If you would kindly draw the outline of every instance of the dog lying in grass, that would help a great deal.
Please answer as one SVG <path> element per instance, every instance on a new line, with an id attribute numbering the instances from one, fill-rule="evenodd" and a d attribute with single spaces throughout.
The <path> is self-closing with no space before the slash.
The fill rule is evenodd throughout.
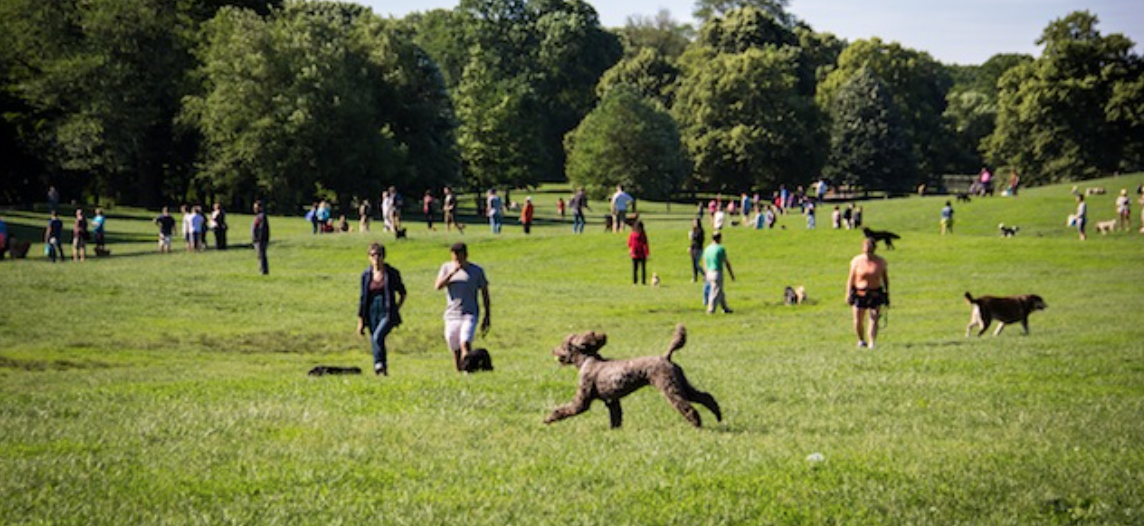
<path id="1" fill-rule="evenodd" d="M 625 396 L 649 384 L 658 388 L 673 406 L 695 427 L 701 427 L 701 419 L 698 412 L 691 406 L 692 402 L 701 404 L 713 413 L 718 421 L 722 420 L 721 410 L 714 397 L 693 387 L 687 380 L 682 369 L 671 361 L 672 353 L 686 344 L 686 330 L 681 323 L 676 328 L 667 352 L 660 356 L 649 356 L 625 360 L 608 360 L 597 353 L 607 342 L 607 334 L 591 332 L 570 335 L 551 352 L 562 365 L 575 365 L 579 370 L 577 391 L 572 402 L 554 409 L 544 422 L 548 424 L 586 412 L 594 400 L 601 399 L 609 409 L 611 428 L 621 428 L 623 415 L 620 400 Z"/>
<path id="2" fill-rule="evenodd" d="M 896 239 L 900 239 L 900 236 L 894 233 L 887 231 L 876 231 L 867 227 L 863 227 L 863 232 L 866 237 L 875 241 L 875 242 L 882 241 L 888 249 L 893 249 L 895 248 L 892 241 Z"/>
<path id="3" fill-rule="evenodd" d="M 784 303 L 787 305 L 802 305 L 806 300 L 806 294 L 805 289 L 802 285 L 795 288 L 788 286 L 784 290 Z"/>
<path id="4" fill-rule="evenodd" d="M 988 328 L 994 319 L 1000 323 L 994 332 L 994 336 L 999 335 L 1006 324 L 1021 322 L 1025 335 L 1029 334 L 1028 317 L 1033 312 L 1044 309 L 1048 306 L 1041 297 L 1035 294 L 1004 297 L 984 296 L 973 298 L 970 293 L 966 291 L 965 298 L 973 307 L 971 315 L 971 320 L 967 327 L 966 336 L 969 337 L 974 327 L 981 327 L 977 335 L 981 336 Z"/>
<path id="5" fill-rule="evenodd" d="M 336 375 L 354 375 L 361 374 L 362 370 L 358 367 L 330 366 L 320 366 L 322 365 L 313 367 L 308 373 L 308 375 L 313 376 Z"/>

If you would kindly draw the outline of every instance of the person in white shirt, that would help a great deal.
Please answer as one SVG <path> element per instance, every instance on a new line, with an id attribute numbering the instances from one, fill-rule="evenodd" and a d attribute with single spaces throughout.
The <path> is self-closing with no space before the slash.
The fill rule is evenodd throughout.
<path id="1" fill-rule="evenodd" d="M 621 185 L 617 185 L 616 191 L 611 197 L 611 211 L 613 218 L 613 232 L 620 232 L 624 229 L 628 208 L 633 207 L 634 198 L 629 194 L 624 191 Z"/>

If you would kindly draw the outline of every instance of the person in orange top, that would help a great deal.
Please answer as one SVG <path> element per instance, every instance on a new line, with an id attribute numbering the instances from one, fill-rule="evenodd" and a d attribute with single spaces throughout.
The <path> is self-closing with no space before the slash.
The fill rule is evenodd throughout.
<path id="1" fill-rule="evenodd" d="M 520 219 L 525 234 L 530 234 L 530 231 L 534 213 L 534 209 L 531 198 L 530 196 L 526 198 L 526 202 L 522 210 Z"/>
<path id="2" fill-rule="evenodd" d="M 643 222 L 639 220 L 634 226 L 632 231 L 629 236 L 628 243 L 629 250 L 632 261 L 633 277 L 633 284 L 642 284 L 646 285 L 646 261 L 649 254 L 650 250 Z"/>

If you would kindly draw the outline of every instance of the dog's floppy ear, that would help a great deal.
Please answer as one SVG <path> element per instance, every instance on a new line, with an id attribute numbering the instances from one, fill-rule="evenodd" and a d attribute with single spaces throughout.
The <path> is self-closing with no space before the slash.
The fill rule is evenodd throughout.
<path id="1" fill-rule="evenodd" d="M 566 344 L 570 346 L 579 352 L 586 354 L 594 354 L 607 343 L 607 337 L 605 333 L 597 333 L 593 331 L 588 331 L 583 333 L 570 335 L 566 340 Z"/>

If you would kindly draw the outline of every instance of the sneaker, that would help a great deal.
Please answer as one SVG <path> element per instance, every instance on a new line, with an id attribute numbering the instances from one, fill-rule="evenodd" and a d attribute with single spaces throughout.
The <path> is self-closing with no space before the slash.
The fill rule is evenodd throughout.
<path id="1" fill-rule="evenodd" d="M 377 363 L 374 365 L 375 375 L 382 375 L 387 376 L 387 371 L 385 365 L 381 363 Z"/>
<path id="2" fill-rule="evenodd" d="M 872 342 L 867 345 L 867 347 L 870 349 L 874 349 L 875 347 L 874 343 Z"/>
<path id="3" fill-rule="evenodd" d="M 857 344 L 857 348 L 865 348 L 867 347 L 867 343 L 864 341 L 860 340 Z"/>
<path id="4" fill-rule="evenodd" d="M 729 309 L 725 309 L 723 312 L 726 314 L 730 314 L 734 312 L 733 310 Z"/>

